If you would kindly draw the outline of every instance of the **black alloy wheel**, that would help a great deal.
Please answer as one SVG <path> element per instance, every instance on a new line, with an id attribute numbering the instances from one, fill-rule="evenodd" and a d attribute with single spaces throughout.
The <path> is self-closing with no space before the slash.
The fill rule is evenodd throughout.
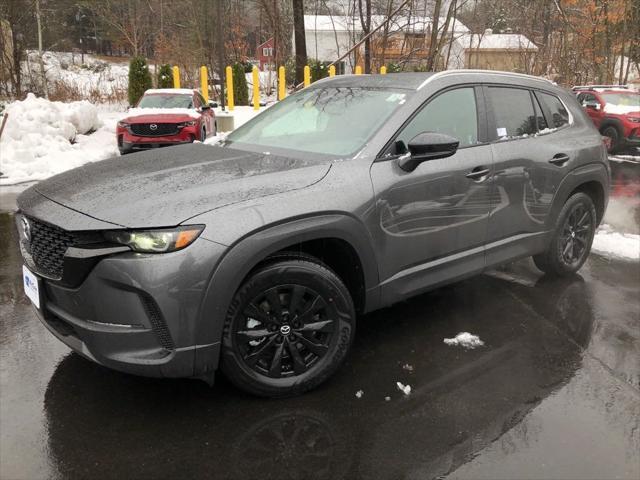
<path id="1" fill-rule="evenodd" d="M 299 394 L 320 384 L 335 372 L 345 358 L 352 342 L 355 331 L 355 311 L 349 291 L 337 275 L 315 258 L 286 254 L 268 262 L 249 277 L 236 293 L 225 319 L 222 347 L 222 370 L 231 381 L 242 389 L 257 395 L 279 397 Z"/>
<path id="2" fill-rule="evenodd" d="M 560 212 L 556 224 L 555 232 L 552 239 L 545 252 L 533 256 L 534 263 L 542 271 L 550 275 L 559 276 L 564 276 L 573 274 L 579 270 L 586 260 L 590 251 L 597 225 L 597 218 L 594 204 L 590 196 L 582 192 L 578 192 L 571 196 L 567 201 Z"/>
<path id="3" fill-rule="evenodd" d="M 609 143 L 607 149 L 610 154 L 616 153 L 619 149 L 620 134 L 615 126 L 610 125 L 602 131 L 602 135 L 609 138 Z"/>

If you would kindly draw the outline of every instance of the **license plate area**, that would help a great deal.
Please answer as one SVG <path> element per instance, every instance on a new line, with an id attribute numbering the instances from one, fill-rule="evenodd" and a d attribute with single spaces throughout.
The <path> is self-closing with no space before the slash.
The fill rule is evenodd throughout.
<path id="1" fill-rule="evenodd" d="M 40 299 L 41 283 L 39 278 L 24 265 L 23 266 L 23 284 L 24 290 L 26 295 L 36 307 L 36 308 L 40 309 Z"/>

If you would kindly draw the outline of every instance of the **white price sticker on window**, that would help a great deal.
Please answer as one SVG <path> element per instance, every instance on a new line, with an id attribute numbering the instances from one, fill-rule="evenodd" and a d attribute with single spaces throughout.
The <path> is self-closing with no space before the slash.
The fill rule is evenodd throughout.
<path id="1" fill-rule="evenodd" d="M 498 137 L 506 137 L 507 135 L 507 129 L 504 127 L 498 127 L 497 129 L 497 133 Z"/>

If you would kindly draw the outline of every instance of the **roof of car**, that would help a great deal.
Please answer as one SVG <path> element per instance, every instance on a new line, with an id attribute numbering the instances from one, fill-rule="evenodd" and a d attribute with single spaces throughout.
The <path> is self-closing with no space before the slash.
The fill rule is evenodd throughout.
<path id="1" fill-rule="evenodd" d="M 506 77 L 532 81 L 543 82 L 549 85 L 554 84 L 550 80 L 525 74 L 488 70 L 449 70 L 438 72 L 423 72 L 391 73 L 384 75 L 377 74 L 369 75 L 342 75 L 326 78 L 312 84 L 311 87 L 318 86 L 322 86 L 328 83 L 335 87 L 356 87 L 382 88 L 389 87 L 402 89 L 419 90 L 429 81 L 438 77 L 449 76 L 467 75 L 468 74 L 485 76 L 487 80 L 496 80 Z"/>
<path id="2" fill-rule="evenodd" d="M 192 95 L 195 91 L 192 89 L 176 88 L 161 88 L 159 89 L 149 89 L 145 91 L 145 94 L 187 94 Z"/>

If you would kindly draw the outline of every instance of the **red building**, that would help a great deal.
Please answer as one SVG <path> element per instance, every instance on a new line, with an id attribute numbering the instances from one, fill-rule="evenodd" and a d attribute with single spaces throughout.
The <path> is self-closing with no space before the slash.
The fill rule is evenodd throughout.
<path id="1" fill-rule="evenodd" d="M 275 39 L 271 38 L 259 45 L 256 50 L 255 56 L 258 60 L 259 64 L 259 68 L 261 71 L 270 70 L 274 70 L 274 40 Z"/>

